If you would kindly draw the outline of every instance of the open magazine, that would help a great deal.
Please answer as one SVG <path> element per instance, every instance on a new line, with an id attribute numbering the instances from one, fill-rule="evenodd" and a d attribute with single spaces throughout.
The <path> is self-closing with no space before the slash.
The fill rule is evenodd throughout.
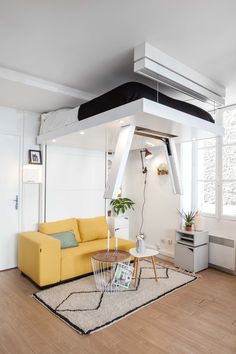
<path id="1" fill-rule="evenodd" d="M 134 269 L 132 266 L 121 263 L 118 263 L 112 280 L 112 284 L 126 288 L 129 288 L 130 283 L 132 279 L 132 276 Z"/>

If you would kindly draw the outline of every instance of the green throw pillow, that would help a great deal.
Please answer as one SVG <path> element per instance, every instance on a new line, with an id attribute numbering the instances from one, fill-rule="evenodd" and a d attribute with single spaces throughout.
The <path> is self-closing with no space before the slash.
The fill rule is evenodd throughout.
<path id="1" fill-rule="evenodd" d="M 73 231 L 65 231 L 67 232 L 56 233 L 48 235 L 50 236 L 59 240 L 60 240 L 61 244 L 61 249 L 70 248 L 70 247 L 74 247 L 78 246 L 78 244 L 77 242 L 74 234 Z"/>

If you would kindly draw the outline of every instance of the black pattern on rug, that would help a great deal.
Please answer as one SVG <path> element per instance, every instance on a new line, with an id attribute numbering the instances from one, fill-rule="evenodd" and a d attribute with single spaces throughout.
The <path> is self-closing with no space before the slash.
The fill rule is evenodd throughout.
<path id="1" fill-rule="evenodd" d="M 145 302 L 138 306 L 132 308 L 121 315 L 114 318 L 99 326 L 95 326 L 95 327 L 88 330 L 84 330 L 64 316 L 63 313 L 70 312 L 76 313 L 91 312 L 96 312 L 101 308 L 103 301 L 105 293 L 97 290 L 83 291 L 75 291 L 71 292 L 54 308 L 47 303 L 39 296 L 41 292 L 33 294 L 33 297 L 36 299 L 58 317 L 60 318 L 77 331 L 81 334 L 86 335 L 90 334 L 111 324 L 127 316 L 143 307 L 156 301 L 162 297 L 188 284 L 197 279 L 197 277 L 192 275 L 187 274 L 192 279 L 190 279 L 182 284 L 171 289 Z M 89 294 L 97 295 L 97 301 L 96 306 L 92 307 L 78 308 L 73 309 L 67 308 L 60 309 L 71 297 L 76 296 L 84 295 L 89 296 Z M 140 269 L 138 277 L 138 283 L 136 288 L 123 290 L 119 293 L 128 293 L 132 292 L 136 293 L 139 289 L 141 280 L 144 281 L 155 280 L 155 276 L 146 277 L 142 276 L 144 269 L 153 270 L 153 267 L 143 266 Z M 159 276 L 158 279 L 169 279 L 169 270 L 179 273 L 183 273 L 175 269 L 169 268 L 161 265 L 157 265 L 157 270 L 165 269 L 165 276 Z M 55 288 L 59 285 L 51 287 Z M 90 274 L 88 277 L 92 277 Z"/>
<path id="2" fill-rule="evenodd" d="M 73 292 L 68 295 L 55 309 L 55 311 L 59 312 L 72 311 L 74 312 L 79 311 L 95 311 L 99 309 L 101 305 L 104 294 L 104 292 L 100 292 L 99 290 L 95 290 L 93 291 L 83 291 Z M 90 293 L 96 293 L 100 294 L 100 298 L 97 307 L 93 308 L 81 309 L 65 309 L 61 310 L 59 309 L 61 305 L 67 301 L 70 297 L 74 295 L 84 294 L 88 294 Z M 137 291 L 139 287 L 140 279 L 144 280 L 151 279 L 155 279 L 155 277 L 141 277 L 141 276 L 143 269 L 151 269 L 152 271 L 152 267 L 142 267 L 140 270 L 139 276 L 138 279 L 138 284 L 136 288 L 132 289 L 126 289 L 121 291 L 124 292 Z M 166 276 L 164 277 L 158 277 L 158 279 L 165 279 L 169 278 L 168 273 L 168 268 L 166 268 Z"/>

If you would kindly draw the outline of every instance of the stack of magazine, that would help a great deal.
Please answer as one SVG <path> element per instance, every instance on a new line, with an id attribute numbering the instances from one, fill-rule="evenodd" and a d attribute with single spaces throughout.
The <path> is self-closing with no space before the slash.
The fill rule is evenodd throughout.
<path id="1" fill-rule="evenodd" d="M 132 276 L 134 269 L 132 266 L 122 263 L 118 263 L 112 280 L 112 284 L 116 286 L 125 288 L 129 288 L 132 278 Z"/>

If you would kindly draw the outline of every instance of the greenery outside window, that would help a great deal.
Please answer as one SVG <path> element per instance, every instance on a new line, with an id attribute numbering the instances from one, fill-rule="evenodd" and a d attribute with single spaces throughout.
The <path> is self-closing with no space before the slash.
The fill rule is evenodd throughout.
<path id="1" fill-rule="evenodd" d="M 201 211 L 205 215 L 215 217 L 219 219 L 223 218 L 228 219 L 236 219 L 236 106 L 232 106 L 223 109 L 219 109 L 217 113 L 217 123 L 222 124 L 225 130 L 224 137 L 201 140 L 193 143 L 193 206 Z"/>

